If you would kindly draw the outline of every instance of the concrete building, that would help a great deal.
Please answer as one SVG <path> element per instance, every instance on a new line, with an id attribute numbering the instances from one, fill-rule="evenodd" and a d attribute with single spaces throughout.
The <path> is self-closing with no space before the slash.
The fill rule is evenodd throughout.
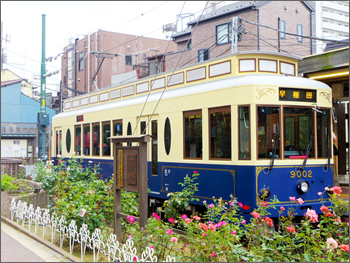
<path id="1" fill-rule="evenodd" d="M 169 40 L 157 39 L 100 30 L 96 32 L 70 39 L 68 46 L 64 48 L 64 53 L 61 58 L 61 76 L 63 87 L 63 92 L 67 93 L 68 97 L 74 96 L 80 94 L 77 92 L 89 93 L 102 88 L 108 87 L 113 84 L 120 82 L 136 79 L 140 77 L 140 74 L 146 75 L 152 74 L 152 64 L 148 63 L 161 54 L 175 51 L 176 45 L 172 40 L 167 48 Z M 161 65 L 162 61 L 153 62 L 153 69 L 156 65 L 161 73 L 166 68 Z"/>
<path id="2" fill-rule="evenodd" d="M 349 1 L 307 1 L 315 10 L 314 27 L 315 36 L 319 38 L 332 39 L 337 40 L 341 40 L 349 38 Z M 313 53 L 322 53 L 327 43 L 323 41 L 314 41 L 315 48 Z"/>
<path id="3" fill-rule="evenodd" d="M 310 39 L 286 34 L 282 32 L 278 32 L 276 29 L 291 33 L 309 36 L 313 35 L 311 26 L 313 9 L 306 1 L 241 1 L 224 6 L 208 13 L 188 23 L 189 27 L 182 31 L 173 35 L 173 39 L 177 45 L 177 53 L 167 55 L 166 66 L 167 70 L 174 68 L 177 63 L 179 67 L 210 59 L 229 54 L 233 51 L 231 50 L 232 40 L 232 23 L 233 17 L 238 17 L 243 19 L 238 27 L 239 32 L 238 51 L 253 51 L 251 50 L 286 52 L 292 54 L 300 56 L 311 55 L 311 43 Z M 178 62 L 183 49 L 185 50 L 180 62 Z"/>
<path id="4" fill-rule="evenodd" d="M 16 80 L 1 81 L 1 157 L 37 157 L 38 137 L 37 125 L 38 117 L 38 112 L 40 112 L 40 102 L 26 95 L 22 90 L 22 79 L 14 79 Z M 50 124 L 52 119 L 55 114 L 55 111 L 46 106 L 46 112 L 49 114 Z M 47 129 L 47 138 L 46 143 L 47 151 L 48 153 L 50 142 L 50 126 Z"/>

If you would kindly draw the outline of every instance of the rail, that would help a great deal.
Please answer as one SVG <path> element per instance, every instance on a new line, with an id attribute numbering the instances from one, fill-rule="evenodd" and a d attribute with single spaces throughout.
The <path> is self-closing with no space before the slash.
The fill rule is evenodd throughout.
<path id="1" fill-rule="evenodd" d="M 34 163 L 34 157 L 2 157 L 1 160 L 1 172 L 3 175 L 4 171 L 4 170 L 13 172 L 12 173 L 12 174 L 17 175 L 19 170 L 19 166 L 22 165 L 23 165 L 24 160 L 28 165 L 33 165 Z"/>

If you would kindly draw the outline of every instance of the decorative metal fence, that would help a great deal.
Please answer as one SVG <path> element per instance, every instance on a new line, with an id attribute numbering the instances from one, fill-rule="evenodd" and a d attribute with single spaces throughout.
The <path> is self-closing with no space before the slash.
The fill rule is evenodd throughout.
<path id="1" fill-rule="evenodd" d="M 17 220 L 17 224 L 21 223 L 23 228 L 26 222 L 30 231 L 32 224 L 34 224 L 35 234 L 37 234 L 40 225 L 42 228 L 43 237 L 44 239 L 48 229 L 51 229 L 51 243 L 53 243 L 56 232 L 59 234 L 59 243 L 61 250 L 65 238 L 69 239 L 70 254 L 73 253 L 74 244 L 79 243 L 81 252 L 81 259 L 83 262 L 87 247 L 93 250 L 93 261 L 96 262 L 99 260 L 99 255 L 102 253 L 108 257 L 108 262 L 112 261 L 115 262 L 157 262 L 157 256 L 154 256 L 154 249 L 146 248 L 146 251 L 142 252 L 140 257 L 137 256 L 137 251 L 132 240 L 128 239 L 125 244 L 120 244 L 117 240 L 117 236 L 111 233 L 107 241 L 103 240 L 100 229 L 96 229 L 90 236 L 90 232 L 87 228 L 87 224 L 83 224 L 78 233 L 76 221 L 72 219 L 68 226 L 64 216 L 59 217 L 55 213 L 51 215 L 49 213 L 49 209 L 44 209 L 43 213 L 39 206 L 34 210 L 33 204 L 27 205 L 27 203 L 20 200 L 16 203 L 15 199 L 12 199 L 10 207 L 11 217 L 11 221 Z M 166 262 L 176 262 L 175 258 L 168 255 L 166 258 Z"/>

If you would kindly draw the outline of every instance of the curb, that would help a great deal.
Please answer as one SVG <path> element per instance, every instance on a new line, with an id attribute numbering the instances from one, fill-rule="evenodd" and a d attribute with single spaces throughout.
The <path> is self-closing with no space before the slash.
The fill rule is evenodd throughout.
<path id="1" fill-rule="evenodd" d="M 40 243 L 48 247 L 73 262 L 84 262 L 67 252 L 60 248 L 56 246 L 44 239 L 36 235 L 24 228 L 23 228 L 10 220 L 9 219 L 2 216 L 1 217 L 1 221 L 5 223 L 13 228 L 20 231 L 24 234 L 35 240 Z"/>

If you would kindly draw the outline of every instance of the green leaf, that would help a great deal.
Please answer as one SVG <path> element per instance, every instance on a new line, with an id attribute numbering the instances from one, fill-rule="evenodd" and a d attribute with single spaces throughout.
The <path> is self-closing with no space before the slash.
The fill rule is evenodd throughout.
<path id="1" fill-rule="evenodd" d="M 304 254 L 304 257 L 306 261 L 310 261 L 311 259 L 311 258 L 310 254 Z"/>

